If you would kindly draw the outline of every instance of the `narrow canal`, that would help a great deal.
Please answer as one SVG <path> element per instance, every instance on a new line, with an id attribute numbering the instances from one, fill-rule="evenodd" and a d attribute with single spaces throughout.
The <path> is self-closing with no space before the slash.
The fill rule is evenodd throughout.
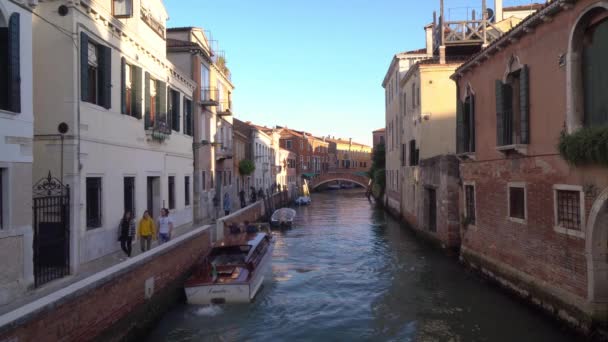
<path id="1" fill-rule="evenodd" d="M 333 192 L 314 194 L 312 206 L 298 208 L 297 225 L 291 230 L 279 234 L 273 258 L 272 277 L 253 304 L 243 305 L 201 307 L 181 306 L 166 315 L 149 337 L 149 341 L 369 341 L 572 341 L 578 339 L 546 317 L 465 271 L 454 258 L 449 258 L 418 240 L 409 230 L 369 203 L 360 190 L 342 190 Z"/>

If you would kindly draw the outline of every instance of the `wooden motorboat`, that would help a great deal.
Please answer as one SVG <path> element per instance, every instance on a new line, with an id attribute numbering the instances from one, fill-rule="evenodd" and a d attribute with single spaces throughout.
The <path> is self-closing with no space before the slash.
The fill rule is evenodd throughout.
<path id="1" fill-rule="evenodd" d="M 253 300 L 262 285 L 270 265 L 275 239 L 271 234 L 259 232 L 250 234 L 244 233 L 227 236 L 221 243 L 216 243 L 208 255 L 197 267 L 193 274 L 185 283 L 185 290 L 188 303 L 197 305 L 229 303 L 247 303 Z"/>
<path id="2" fill-rule="evenodd" d="M 289 208 L 280 208 L 272 214 L 270 222 L 272 226 L 279 227 L 277 226 L 284 227 L 291 227 L 294 219 L 296 215 L 296 210 Z"/>

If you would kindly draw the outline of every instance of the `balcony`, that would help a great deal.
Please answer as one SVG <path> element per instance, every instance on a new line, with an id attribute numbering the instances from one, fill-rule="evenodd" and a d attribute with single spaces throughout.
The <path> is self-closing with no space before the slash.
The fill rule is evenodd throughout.
<path id="1" fill-rule="evenodd" d="M 222 100 L 218 103 L 216 115 L 221 116 L 231 116 L 232 114 L 232 102 L 229 100 Z"/>
<path id="2" fill-rule="evenodd" d="M 219 104 L 219 96 L 217 88 L 213 87 L 209 87 L 207 88 L 203 88 L 201 91 L 201 99 L 200 101 L 202 105 L 209 106 L 218 106 Z"/>
<path id="3" fill-rule="evenodd" d="M 227 144 L 222 143 L 215 145 L 215 155 L 216 161 L 222 161 L 226 159 L 232 159 L 233 155 L 233 149 L 231 144 Z"/>
<path id="4" fill-rule="evenodd" d="M 166 119 L 160 117 L 152 118 L 146 117 L 145 121 L 146 129 L 146 135 L 148 140 L 152 140 L 161 142 L 168 139 L 171 134 L 171 128 Z"/>

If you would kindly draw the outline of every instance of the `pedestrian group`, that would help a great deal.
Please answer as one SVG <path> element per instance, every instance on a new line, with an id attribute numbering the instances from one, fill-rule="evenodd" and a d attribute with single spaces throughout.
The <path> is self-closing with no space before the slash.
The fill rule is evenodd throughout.
<path id="1" fill-rule="evenodd" d="M 118 229 L 118 242 L 120 240 L 121 248 L 128 257 L 131 257 L 133 240 L 135 239 L 136 235 L 140 242 L 140 248 L 142 253 L 151 250 L 152 240 L 158 240 L 160 245 L 171 240 L 174 227 L 174 222 L 172 218 L 169 214 L 169 209 L 162 208 L 160 217 L 155 221 L 151 216 L 148 210 L 145 210 L 136 228 L 136 221 L 131 212 L 127 210 L 124 214 L 120 222 Z"/>

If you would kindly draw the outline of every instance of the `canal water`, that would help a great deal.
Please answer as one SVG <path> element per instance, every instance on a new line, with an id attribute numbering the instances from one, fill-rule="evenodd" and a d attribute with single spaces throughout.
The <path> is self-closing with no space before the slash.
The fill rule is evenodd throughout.
<path id="1" fill-rule="evenodd" d="M 166 315 L 149 337 L 148 341 L 467 341 L 574 341 L 578 339 L 552 320 L 466 271 L 458 262 L 417 239 L 408 229 L 368 202 L 361 190 L 354 189 L 313 194 L 312 206 L 297 208 L 297 221 L 293 229 L 277 234 L 277 242 L 273 257 L 272 273 L 268 282 L 251 305 L 193 306 L 182 305 Z"/>

